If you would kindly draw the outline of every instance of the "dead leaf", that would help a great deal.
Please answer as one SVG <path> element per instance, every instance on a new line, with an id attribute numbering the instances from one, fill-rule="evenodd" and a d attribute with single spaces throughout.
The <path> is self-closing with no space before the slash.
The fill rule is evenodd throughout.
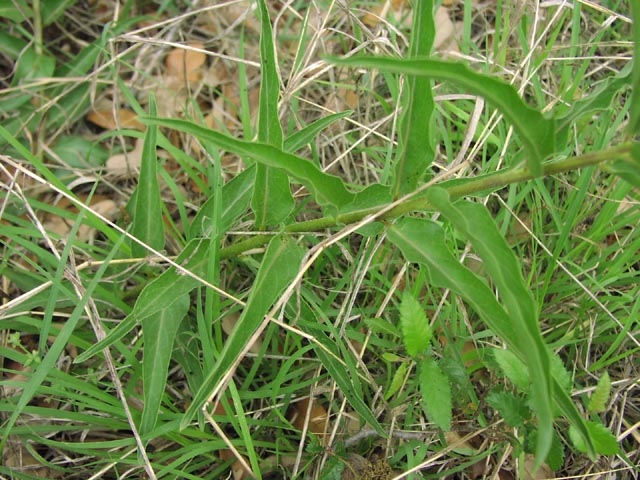
<path id="1" fill-rule="evenodd" d="M 252 478 L 251 472 L 247 471 L 239 460 L 235 460 L 231 467 L 232 472 L 234 480 L 243 480 L 247 479 Z M 220 459 L 224 461 L 234 460 L 235 456 L 231 450 L 227 449 L 223 449 L 218 452 Z M 248 465 L 249 463 L 249 459 L 243 456 L 243 458 Z"/>
<path id="2" fill-rule="evenodd" d="M 199 82 L 202 78 L 202 67 L 206 61 L 206 55 L 203 51 L 205 46 L 201 43 L 191 43 L 183 48 L 175 48 L 168 53 L 165 62 L 166 70 L 166 75 L 175 79 L 177 83 L 183 86 L 190 84 Z"/>
<path id="3" fill-rule="evenodd" d="M 526 454 L 524 460 L 523 471 L 523 480 L 534 480 L 551 479 L 555 478 L 553 470 L 545 463 L 542 464 L 534 474 L 533 469 L 535 462 L 535 456 L 531 454 Z"/>
<path id="4" fill-rule="evenodd" d="M 116 203 L 110 198 L 100 195 L 94 195 L 88 205 L 93 211 L 110 220 L 114 220 L 119 214 L 120 210 Z M 50 213 L 46 213 L 43 225 L 48 232 L 55 233 L 62 237 L 66 237 L 70 232 L 74 224 L 74 220 Z M 78 229 L 76 239 L 82 242 L 87 242 L 92 239 L 95 233 L 95 229 L 83 223 Z M 78 208 L 70 201 L 66 197 L 62 197 L 56 206 L 74 214 L 78 214 Z M 85 203 L 87 199 L 80 197 L 79 199 Z"/>
<path id="5" fill-rule="evenodd" d="M 302 432 L 308 421 L 308 430 L 319 437 L 325 443 L 330 439 L 326 433 L 328 420 L 328 414 L 325 408 L 318 402 L 314 399 L 307 397 L 298 402 L 293 405 L 288 416 L 293 426 Z M 309 410 L 309 405 L 311 401 L 311 409 Z M 306 413 L 309 412 L 308 418 Z"/>
<path id="6" fill-rule="evenodd" d="M 137 114 L 131 110 L 125 108 L 121 108 L 114 111 L 110 108 L 100 108 L 89 113 L 86 118 L 90 122 L 102 128 L 109 130 L 114 130 L 122 128 L 132 128 L 140 131 L 144 131 L 145 127 L 138 119 Z"/>
<path id="7" fill-rule="evenodd" d="M 136 142 L 135 147 L 131 152 L 114 155 L 108 159 L 105 165 L 106 174 L 121 178 L 133 178 L 140 167 L 142 158 L 143 145 L 144 143 L 142 139 L 137 139 Z"/>

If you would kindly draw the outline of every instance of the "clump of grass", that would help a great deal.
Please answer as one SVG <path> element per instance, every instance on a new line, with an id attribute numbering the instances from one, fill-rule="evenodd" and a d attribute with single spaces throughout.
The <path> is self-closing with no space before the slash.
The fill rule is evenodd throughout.
<path id="1" fill-rule="evenodd" d="M 638 269 L 637 202 L 638 68 L 629 63 L 640 34 L 621 2 L 598 10 L 592 5 L 458 4 L 437 14 L 428 0 L 371 17 L 368 4 L 229 2 L 198 8 L 178 2 L 92 4 L 100 23 L 88 22 L 76 1 L 17 3 L 3 11 L 4 79 L 0 96 L 2 286 L 2 474 L 18 477 L 223 478 L 232 470 L 236 478 L 329 478 L 514 474 L 542 468 L 548 475 L 629 474 L 637 462 L 637 433 Z M 443 13 L 458 24 L 453 50 L 432 52 Z"/>

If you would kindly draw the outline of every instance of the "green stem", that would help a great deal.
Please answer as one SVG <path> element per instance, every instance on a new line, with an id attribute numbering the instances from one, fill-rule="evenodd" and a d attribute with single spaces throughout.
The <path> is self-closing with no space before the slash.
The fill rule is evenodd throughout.
<path id="1" fill-rule="evenodd" d="M 456 180 L 444 182 L 434 185 L 447 188 L 452 199 L 456 199 L 488 190 L 498 189 L 514 183 L 518 183 L 536 178 L 525 167 L 512 170 L 502 171 L 468 180 Z M 549 176 L 599 164 L 605 161 L 628 156 L 631 152 L 632 143 L 626 143 L 621 145 L 597 152 L 590 153 L 543 165 L 542 176 Z M 325 217 L 284 226 L 283 232 L 296 233 L 314 232 L 356 223 L 368 216 L 382 211 L 387 206 L 379 206 L 368 210 L 343 214 L 336 217 Z M 254 235 L 253 236 L 224 248 L 220 252 L 220 258 L 227 258 L 239 255 L 250 250 L 264 246 L 274 235 Z M 410 212 L 427 210 L 430 206 L 422 192 L 420 195 L 397 206 L 380 216 L 380 220 L 392 220 Z"/>

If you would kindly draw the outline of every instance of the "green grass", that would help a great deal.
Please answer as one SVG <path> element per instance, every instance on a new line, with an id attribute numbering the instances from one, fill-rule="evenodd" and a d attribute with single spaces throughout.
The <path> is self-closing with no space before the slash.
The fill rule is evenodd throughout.
<path id="1" fill-rule="evenodd" d="M 385 2 L 290 2 L 219 2 L 199 9 L 181 1 L 105 3 L 82 5 L 73 0 L 13 2 L 0 9 L 3 78 L 0 85 L 0 260 L 1 475 L 10 478 L 228 478 L 303 478 L 444 478 L 459 475 L 510 473 L 519 478 L 536 467 L 542 476 L 614 475 L 632 479 L 638 462 L 639 252 L 639 67 L 632 66 L 640 30 L 630 23 L 629 3 L 612 1 L 604 9 L 577 2 L 571 6 L 458 2 L 446 11 L 457 27 L 457 51 L 433 52 L 433 2 L 391 11 L 380 22 L 364 15 Z M 97 109 L 107 116 L 122 109 L 133 111 L 142 125 L 93 125 L 86 114 Z M 170 50 L 203 42 L 207 60 L 191 51 L 177 68 L 164 63 Z M 137 169 L 111 168 L 120 154 Z"/>

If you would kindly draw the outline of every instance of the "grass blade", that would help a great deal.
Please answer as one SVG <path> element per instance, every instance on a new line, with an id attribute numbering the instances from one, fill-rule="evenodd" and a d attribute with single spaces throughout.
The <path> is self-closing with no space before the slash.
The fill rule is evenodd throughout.
<path id="1" fill-rule="evenodd" d="M 640 134 L 640 2 L 631 1 L 631 11 L 633 19 L 632 27 L 633 53 L 632 90 L 629 125 L 628 128 L 629 137 Z"/>
<path id="2" fill-rule="evenodd" d="M 321 326 L 323 322 L 318 317 L 314 310 L 315 306 L 313 303 L 301 302 L 302 314 L 298 324 L 301 329 L 314 337 L 317 342 L 313 343 L 314 351 L 324 367 L 346 398 L 353 409 L 382 436 L 386 437 L 386 433 L 365 401 L 361 390 L 358 386 L 358 371 L 350 356 L 349 350 L 345 345 L 338 332 L 334 331 L 333 338 L 327 335 Z M 325 322 L 325 328 L 334 329 L 330 323 Z"/>
<path id="3" fill-rule="evenodd" d="M 213 370 L 209 372 L 200 388 L 194 395 L 192 402 L 184 416 L 181 422 L 181 427 L 185 428 L 204 404 L 211 392 L 234 364 L 239 354 L 262 322 L 269 309 L 292 280 L 297 272 L 303 257 L 303 249 L 288 237 L 277 236 L 270 243 L 261 264 L 246 305 L 232 333 L 225 343 Z"/>
<path id="4" fill-rule="evenodd" d="M 158 128 L 154 125 L 149 125 L 145 134 L 142 155 L 141 167 L 136 195 L 132 229 L 132 234 L 145 243 L 156 250 L 163 250 L 165 241 L 162 214 L 162 202 L 158 180 L 157 169 L 158 162 L 156 149 Z M 143 257 L 147 255 L 147 249 L 136 243 L 132 244 L 132 255 L 138 257 Z M 157 116 L 157 110 L 154 98 L 151 95 L 149 104 L 151 116 Z"/>
<path id="5" fill-rule="evenodd" d="M 395 73 L 420 76 L 449 81 L 472 93 L 483 97 L 495 105 L 515 129 L 528 153 L 528 168 L 533 175 L 541 175 L 541 162 L 556 151 L 556 131 L 555 120 L 545 118 L 540 112 L 524 103 L 514 87 L 496 78 L 478 73 L 461 64 L 435 60 L 419 60 L 369 56 L 354 56 L 347 58 L 331 58 L 332 63 L 355 67 L 370 68 Z"/>
<path id="6" fill-rule="evenodd" d="M 434 156 L 429 132 L 434 105 L 431 80 L 429 77 L 410 75 L 407 80 L 407 89 L 403 101 L 403 112 L 398 131 L 400 149 L 397 153 L 392 190 L 394 198 L 415 190 L 420 179 L 425 173 Z M 410 59 L 426 58 L 430 55 L 433 43 L 435 31 L 432 0 L 425 0 L 416 2 L 413 14 L 413 23 L 409 55 Z"/>
<path id="7" fill-rule="evenodd" d="M 141 422 L 140 431 L 141 435 L 151 432 L 155 426 L 167 380 L 167 373 L 172 354 L 174 341 L 179 327 L 190 306 L 190 298 L 188 294 L 181 294 L 170 307 L 162 310 L 153 315 L 146 316 L 142 320 L 142 327 L 144 342 L 143 371 L 144 406 Z"/>
<path id="8" fill-rule="evenodd" d="M 307 159 L 285 152 L 278 148 L 266 144 L 244 141 L 187 121 L 170 119 L 159 119 L 146 117 L 142 119 L 145 123 L 176 129 L 193 135 L 202 140 L 208 141 L 227 151 L 237 155 L 251 158 L 256 161 L 267 166 L 282 170 L 309 189 L 315 200 L 323 206 L 333 207 L 334 210 L 354 200 L 354 194 L 347 190 L 344 183 L 340 178 L 325 173 Z"/>
<path id="9" fill-rule="evenodd" d="M 82 298 L 79 298 L 76 305 L 44 357 L 30 378 L 26 383 L 15 407 L 1 430 L 2 436 L 0 443 L 0 451 L 2 451 L 9 436 L 11 430 L 24 409 L 36 393 L 38 388 L 47 377 L 52 369 L 54 369 L 59 358 L 84 312 L 86 306 L 99 282 L 109 266 L 111 261 L 119 250 L 124 239 L 124 235 L 115 244 L 87 286 Z"/>
<path id="10" fill-rule="evenodd" d="M 257 0 L 261 28 L 260 45 L 261 69 L 258 128 L 258 141 L 282 149 L 283 143 L 283 133 L 278 114 L 278 103 L 280 92 L 280 86 L 277 69 L 277 61 L 272 29 L 267 6 L 265 0 Z M 257 165 L 254 191 L 251 205 L 255 215 L 255 223 L 258 229 L 264 230 L 266 226 L 274 226 L 284 220 L 294 207 L 294 201 L 291 193 L 289 179 L 286 173 L 261 163 Z"/>

